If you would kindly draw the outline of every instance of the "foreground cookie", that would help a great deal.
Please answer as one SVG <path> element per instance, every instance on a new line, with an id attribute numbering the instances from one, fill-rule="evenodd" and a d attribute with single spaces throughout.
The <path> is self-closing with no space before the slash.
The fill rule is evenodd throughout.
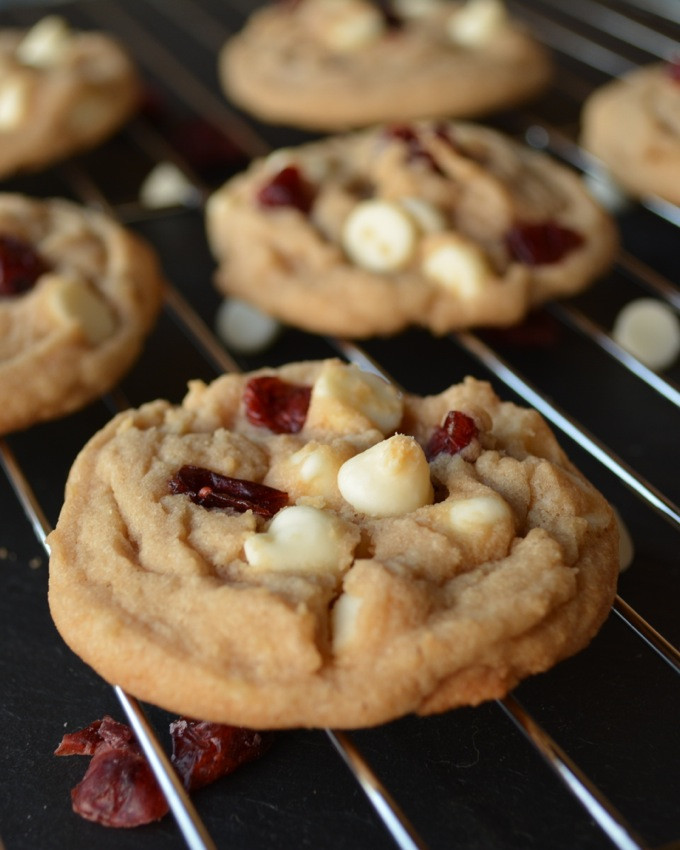
<path id="1" fill-rule="evenodd" d="M 680 65 L 659 63 L 638 69 L 596 90 L 586 102 L 583 112 L 581 144 L 602 160 L 613 176 L 623 187 L 636 196 L 656 195 L 680 206 Z"/>
<path id="2" fill-rule="evenodd" d="M 220 57 L 221 80 L 230 98 L 265 120 L 324 130 L 342 129 L 380 122 L 438 116 L 475 116 L 512 105 L 539 92 L 547 83 L 551 67 L 546 54 L 533 38 L 510 19 L 501 0 L 472 0 L 465 4 L 443 0 L 402 0 L 392 3 L 372 3 L 367 0 L 290 0 L 271 4 L 255 13 L 242 32 L 227 43 Z"/>
<path id="3" fill-rule="evenodd" d="M 135 359 L 160 305 L 162 283 L 156 257 L 145 244 L 104 215 L 62 200 L 36 201 L 20 195 L 0 194 L 0 434 L 70 412 L 111 388 Z"/>
<path id="4" fill-rule="evenodd" d="M 97 144 L 119 127 L 135 110 L 139 97 L 139 83 L 131 61 L 115 41 L 101 33 L 72 31 L 60 17 L 48 16 L 29 30 L 0 30 L 0 178 L 27 169 L 36 169 Z"/>
<path id="5" fill-rule="evenodd" d="M 616 248 L 615 228 L 607 214 L 590 198 L 577 175 L 545 157 L 492 130 L 469 124 L 424 122 L 364 131 L 278 152 L 256 163 L 213 195 L 207 209 L 207 229 L 212 249 L 220 264 L 216 280 L 218 287 L 289 323 L 317 332 L 353 336 L 393 333 L 411 324 L 423 325 L 438 333 L 478 325 L 508 325 L 521 319 L 530 308 L 546 299 L 579 291 L 611 264 Z"/>
<path id="6" fill-rule="evenodd" d="M 354 727 L 378 723 L 408 712 L 431 713 L 500 696 L 524 676 L 543 670 L 586 645 L 606 616 L 613 597 L 618 565 L 616 524 L 609 506 L 571 465 L 538 413 L 499 401 L 488 385 L 469 378 L 436 397 L 403 396 L 377 377 L 331 359 L 192 384 L 181 408 L 160 400 L 118 416 L 92 439 L 74 463 L 56 530 L 50 535 L 50 607 L 57 627 L 69 645 L 110 682 L 118 683 L 139 697 L 191 716 L 264 728 L 300 725 Z"/>

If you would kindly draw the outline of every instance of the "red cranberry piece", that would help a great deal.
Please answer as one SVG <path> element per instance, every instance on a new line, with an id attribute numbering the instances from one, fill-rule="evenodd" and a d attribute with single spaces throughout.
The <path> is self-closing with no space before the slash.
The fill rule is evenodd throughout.
<path id="1" fill-rule="evenodd" d="M 270 181 L 260 188 L 257 194 L 257 200 L 261 206 L 268 207 L 291 206 L 298 209 L 305 214 L 309 212 L 313 204 L 315 193 L 314 188 L 303 176 L 298 168 L 294 166 L 287 166 L 272 177 Z"/>
<path id="2" fill-rule="evenodd" d="M 54 754 L 59 756 L 78 755 L 92 755 L 102 748 L 122 748 L 133 743 L 134 739 L 132 731 L 129 726 L 118 722 L 106 715 L 103 719 L 95 721 L 83 729 L 72 733 L 66 733 Z"/>
<path id="3" fill-rule="evenodd" d="M 384 129 L 384 136 L 389 139 L 395 139 L 404 143 L 407 150 L 407 162 L 422 162 L 428 166 L 431 170 L 437 173 L 442 174 L 441 170 L 430 152 L 426 150 L 422 144 L 421 140 L 413 128 L 407 125 L 394 125 Z"/>
<path id="4" fill-rule="evenodd" d="M 220 724 L 198 721 L 187 718 L 180 718 L 169 725 L 173 744 L 172 762 L 185 787 L 191 791 L 204 786 L 236 770 L 240 765 L 255 759 L 262 755 L 271 745 L 273 738 L 271 734 L 257 732 L 249 729 Z"/>
<path id="5" fill-rule="evenodd" d="M 506 234 L 506 246 L 512 258 L 529 266 L 545 265 L 557 262 L 570 252 L 583 244 L 584 238 L 579 232 L 563 227 L 552 220 L 540 223 L 515 223 Z"/>
<path id="6" fill-rule="evenodd" d="M 19 238 L 9 235 L 0 235 L 0 296 L 11 296 L 20 294 L 30 289 L 41 275 L 48 271 L 49 267 L 29 243 Z"/>
<path id="7" fill-rule="evenodd" d="M 449 411 L 447 415 L 443 426 L 438 426 L 434 431 L 429 441 L 426 451 L 427 459 L 431 460 L 442 452 L 453 455 L 461 451 L 469 445 L 472 440 L 478 436 L 479 431 L 473 419 L 462 411 Z"/>
<path id="8" fill-rule="evenodd" d="M 264 376 L 250 379 L 245 388 L 243 397 L 246 415 L 250 423 L 260 427 L 266 427 L 276 433 L 298 433 L 304 425 L 311 397 L 311 387 L 289 383 L 274 376 Z"/>
<path id="9" fill-rule="evenodd" d="M 255 482 L 225 476 L 208 469 L 185 464 L 168 483 L 169 491 L 174 494 L 186 494 L 195 503 L 207 509 L 215 508 L 232 510 L 241 513 L 250 510 L 257 514 L 266 518 L 272 518 L 288 501 L 287 493 Z"/>

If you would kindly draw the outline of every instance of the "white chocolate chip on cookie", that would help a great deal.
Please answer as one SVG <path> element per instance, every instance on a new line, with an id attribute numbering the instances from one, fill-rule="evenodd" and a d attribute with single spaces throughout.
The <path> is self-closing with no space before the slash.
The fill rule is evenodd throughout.
<path id="1" fill-rule="evenodd" d="M 404 267 L 412 257 L 415 249 L 417 232 L 411 216 L 398 204 L 382 200 L 367 200 L 358 203 L 348 217 L 344 225 L 342 239 L 344 249 L 352 261 L 361 267 L 378 273 L 393 271 Z"/>
<path id="2" fill-rule="evenodd" d="M 244 543 L 245 556 L 250 566 L 256 569 L 302 572 L 340 573 L 351 563 L 352 553 L 343 539 L 343 523 L 332 515 L 312 507 L 299 505 L 284 508 L 273 518 L 267 532 L 251 534 Z"/>
<path id="3" fill-rule="evenodd" d="M 64 276 L 54 275 L 44 282 L 48 303 L 55 317 L 65 323 L 77 322 L 91 345 L 98 345 L 115 331 L 116 323 L 112 310 L 99 294 L 83 280 Z"/>
<path id="4" fill-rule="evenodd" d="M 322 497 L 327 501 L 337 498 L 338 493 L 337 482 L 338 471 L 347 458 L 347 454 L 342 454 L 329 445 L 324 444 L 309 443 L 291 456 L 289 461 L 291 470 L 296 479 L 296 483 L 303 494 Z"/>
<path id="5" fill-rule="evenodd" d="M 49 68 L 60 60 L 72 42 L 72 32 L 65 19 L 57 15 L 49 15 L 38 22 L 26 33 L 16 49 L 16 57 L 22 64 L 37 68 Z"/>
<path id="6" fill-rule="evenodd" d="M 336 601 L 331 611 L 332 643 L 334 652 L 340 651 L 350 642 L 356 631 L 356 625 L 362 601 L 362 598 L 344 592 Z"/>
<path id="7" fill-rule="evenodd" d="M 311 12 L 308 17 L 310 27 L 327 47 L 338 52 L 349 52 L 363 48 L 381 37 L 385 28 L 383 17 L 379 9 L 364 0 L 316 0 L 308 6 Z"/>
<path id="8" fill-rule="evenodd" d="M 501 0 L 469 0 L 462 8 L 451 15 L 448 22 L 447 31 L 451 40 L 458 44 L 470 47 L 476 47 L 484 44 L 506 25 L 507 19 L 507 14 L 504 4 Z"/>
<path id="9" fill-rule="evenodd" d="M 28 97 L 30 86 L 29 80 L 20 76 L 11 76 L 0 82 L 0 131 L 16 129 L 28 116 Z"/>
<path id="10" fill-rule="evenodd" d="M 428 278 L 445 288 L 454 292 L 463 299 L 476 297 L 493 274 L 483 251 L 473 242 L 458 234 L 448 233 L 429 242 L 424 248 L 424 255 L 421 266 L 423 272 Z"/>
<path id="11" fill-rule="evenodd" d="M 423 233 L 430 233 L 439 232 L 445 229 L 446 223 L 443 213 L 431 203 L 421 198 L 413 196 L 400 197 L 400 203 L 410 215 Z"/>
<path id="12" fill-rule="evenodd" d="M 357 510 L 370 516 L 381 517 L 394 516 L 408 513 L 433 502 L 433 489 L 431 484 L 429 467 L 423 451 L 414 438 L 398 434 L 375 445 L 344 463 L 338 474 L 338 486 L 344 499 Z"/>

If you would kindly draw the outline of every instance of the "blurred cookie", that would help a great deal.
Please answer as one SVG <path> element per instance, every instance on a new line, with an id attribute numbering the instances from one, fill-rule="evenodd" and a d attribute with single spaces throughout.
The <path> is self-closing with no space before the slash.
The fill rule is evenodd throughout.
<path id="1" fill-rule="evenodd" d="M 589 197 L 579 176 L 545 156 L 487 128 L 455 122 L 422 122 L 368 130 L 276 152 L 228 182 L 208 200 L 207 225 L 210 244 L 219 266 L 215 283 L 224 292 L 246 300 L 284 321 L 312 331 L 357 337 L 393 333 L 413 323 L 440 333 L 477 325 L 508 325 L 521 319 L 532 306 L 553 297 L 577 293 L 610 266 L 618 243 L 612 219 Z"/>
<path id="2" fill-rule="evenodd" d="M 68 413 L 110 389 L 135 360 L 160 306 L 162 282 L 156 256 L 141 240 L 104 215 L 61 200 L 38 201 L 17 195 L 0 194 L 0 434 Z"/>
<path id="3" fill-rule="evenodd" d="M 101 33 L 72 31 L 65 21 L 57 16 L 47 16 L 29 30 L 0 29 L 0 178 L 20 171 L 37 169 L 84 149 L 94 146 L 114 132 L 136 109 L 139 98 L 139 85 L 135 69 L 123 49 L 110 37 Z"/>
<path id="4" fill-rule="evenodd" d="M 619 184 L 635 196 L 657 196 L 680 206 L 680 64 L 658 63 L 640 68 L 601 87 L 588 98 L 583 109 L 581 145 L 598 157 Z"/>
<path id="5" fill-rule="evenodd" d="M 55 622 L 66 642 L 107 680 L 176 713 L 259 728 L 294 726 L 356 727 L 380 723 L 409 712 L 430 713 L 501 696 L 526 675 L 541 671 L 586 645 L 606 616 L 613 598 L 618 567 L 617 525 L 609 505 L 569 462 L 538 413 L 499 401 L 488 384 L 469 379 L 433 397 L 404 396 L 380 378 L 334 359 L 222 377 L 208 385 L 194 381 L 181 407 L 158 401 L 120 414 L 87 444 L 71 469 L 60 519 L 49 539 L 51 550 L 49 602 Z"/>
<path id="6" fill-rule="evenodd" d="M 251 17 L 243 30 L 226 44 L 220 56 L 220 74 L 225 91 L 233 101 L 264 120 L 323 130 L 337 130 L 376 123 L 436 116 L 469 117 L 512 106 L 538 93 L 549 82 L 550 62 L 544 49 L 519 25 L 510 18 L 501 0 L 470 0 L 466 4 L 441 0 L 401 0 L 391 3 L 373 3 L 368 0 L 288 0 L 262 8 Z"/>

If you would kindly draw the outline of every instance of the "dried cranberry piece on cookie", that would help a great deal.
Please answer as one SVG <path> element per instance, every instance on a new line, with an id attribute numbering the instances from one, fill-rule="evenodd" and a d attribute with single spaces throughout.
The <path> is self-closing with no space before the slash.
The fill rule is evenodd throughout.
<path id="1" fill-rule="evenodd" d="M 311 397 L 311 387 L 289 383 L 274 376 L 263 376 L 249 380 L 244 391 L 243 398 L 247 419 L 254 425 L 267 428 L 276 433 L 298 433 L 304 425 Z"/>
<path id="2" fill-rule="evenodd" d="M 309 212 L 313 204 L 315 195 L 314 187 L 304 177 L 297 167 L 290 165 L 275 174 L 270 181 L 261 187 L 257 194 L 258 203 L 264 207 L 275 207 L 288 206 L 296 208 L 305 214 Z"/>
<path id="3" fill-rule="evenodd" d="M 272 518 L 288 501 L 287 493 L 252 481 L 224 476 L 211 470 L 191 465 L 184 465 L 168 483 L 169 491 L 174 494 L 186 494 L 195 503 L 207 509 L 213 508 L 230 509 L 240 513 L 250 510 L 257 514 L 266 518 Z"/>
<path id="4" fill-rule="evenodd" d="M 540 223 L 527 223 L 517 222 L 509 230 L 506 235 L 506 245 L 509 252 L 514 259 L 529 266 L 545 265 L 559 262 L 565 255 L 578 248 L 584 243 L 584 238 L 580 233 L 560 225 L 553 221 L 548 221 Z"/>
<path id="5" fill-rule="evenodd" d="M 472 417 L 460 411 L 453 410 L 448 412 L 444 424 L 436 428 L 430 438 L 426 451 L 427 459 L 431 460 L 441 453 L 456 454 L 465 448 L 478 436 L 479 430 Z"/>
<path id="6" fill-rule="evenodd" d="M 48 264 L 43 260 L 29 243 L 19 238 L 9 235 L 0 235 L 0 296 L 11 296 L 18 295 L 31 289 L 39 277 L 50 269 Z"/>

